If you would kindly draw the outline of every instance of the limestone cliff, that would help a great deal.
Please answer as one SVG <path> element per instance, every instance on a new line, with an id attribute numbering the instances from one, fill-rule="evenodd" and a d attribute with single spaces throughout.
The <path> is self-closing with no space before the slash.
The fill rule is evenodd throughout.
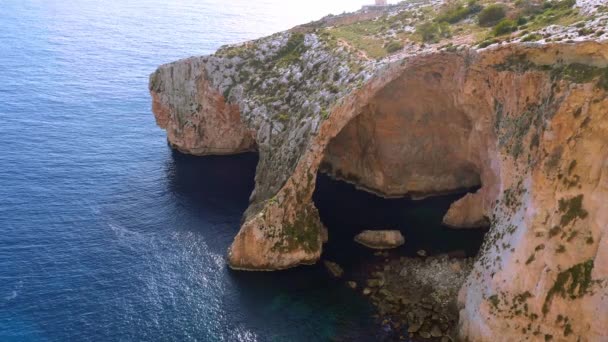
<path id="1" fill-rule="evenodd" d="M 558 1 L 537 9 L 535 2 L 505 4 L 507 18 L 492 28 L 478 28 L 472 6 L 420 2 L 389 6 L 373 19 L 356 12 L 350 20 L 332 17 L 252 42 L 220 48 L 214 55 L 190 58 L 161 66 L 149 79 L 156 122 L 166 130 L 170 144 L 181 151 L 198 155 L 236 153 L 256 149 L 260 155 L 254 190 L 240 230 L 228 252 L 229 265 L 235 269 L 277 270 L 318 261 L 326 232 L 311 199 L 318 170 L 382 196 L 429 196 L 475 187 L 480 189 L 454 203 L 443 220 L 448 226 L 469 228 L 490 223 L 491 227 L 473 269 L 459 295 L 461 338 L 475 341 L 564 340 L 595 341 L 608 339 L 608 162 L 608 35 L 604 30 L 608 20 L 604 3 Z M 488 37 L 475 41 L 482 31 Z"/>

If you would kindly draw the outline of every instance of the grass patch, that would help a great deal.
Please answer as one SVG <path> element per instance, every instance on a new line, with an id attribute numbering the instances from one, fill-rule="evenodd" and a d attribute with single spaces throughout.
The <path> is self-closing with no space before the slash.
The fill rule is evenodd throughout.
<path id="1" fill-rule="evenodd" d="M 397 41 L 392 41 L 386 45 L 386 51 L 389 53 L 393 53 L 402 50 L 404 46 L 403 45 L 401 42 Z"/>
<path id="2" fill-rule="evenodd" d="M 357 49 L 365 52 L 368 57 L 378 59 L 387 55 L 387 51 L 384 47 L 384 40 L 373 36 L 380 32 L 380 26 L 375 25 L 373 21 L 365 21 L 349 25 L 337 27 L 327 30 L 334 37 L 345 41 Z"/>
<path id="3" fill-rule="evenodd" d="M 537 30 L 550 25 L 561 25 L 565 26 L 573 24 L 583 19 L 579 14 L 577 9 L 568 6 L 570 0 L 563 0 L 565 1 L 560 1 L 555 5 L 543 8 L 541 12 L 533 14 L 530 18 L 528 24 L 528 29 L 532 30 Z"/>

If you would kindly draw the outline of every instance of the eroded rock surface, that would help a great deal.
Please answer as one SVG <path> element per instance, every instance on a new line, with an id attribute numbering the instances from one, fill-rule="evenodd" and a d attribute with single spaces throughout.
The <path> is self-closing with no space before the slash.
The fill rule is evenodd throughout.
<path id="1" fill-rule="evenodd" d="M 253 134 L 241 121 L 238 105 L 228 103 L 219 91 L 211 86 L 204 74 L 204 58 L 198 57 L 193 57 L 181 61 L 161 66 L 150 78 L 150 87 L 152 98 L 152 108 L 158 125 L 167 131 L 167 138 L 172 147 L 186 153 L 197 155 L 226 154 L 232 154 L 255 150 L 255 140 Z"/>
<path id="2" fill-rule="evenodd" d="M 475 227 L 489 222 L 491 227 L 479 256 L 459 295 L 459 337 L 473 341 L 554 340 L 598 341 L 608 339 L 608 209 L 608 46 L 605 32 L 608 16 L 601 10 L 577 13 L 577 7 L 564 10 L 569 19 L 564 25 L 551 25 L 534 32 L 517 32 L 500 43 L 491 40 L 476 46 L 469 35 L 454 35 L 448 47 L 446 41 L 421 45 L 404 37 L 404 47 L 391 55 L 373 57 L 376 50 L 365 50 L 352 41 L 335 37 L 341 32 L 320 22 L 240 45 L 222 48 L 215 55 L 191 58 L 161 66 L 149 79 L 157 124 L 166 129 L 169 143 L 182 152 L 196 154 L 227 154 L 256 149 L 260 155 L 254 191 L 242 225 L 228 253 L 228 262 L 234 269 L 277 270 L 318 261 L 327 232 L 311 199 L 319 169 L 382 196 L 429 196 L 472 187 L 481 187 L 453 204 L 443 221 L 453 227 Z M 390 6 L 383 22 L 413 27 L 441 4 Z M 395 34 L 386 31 L 378 39 L 394 39 Z M 548 30 L 561 39 L 554 41 L 544 36 Z"/>

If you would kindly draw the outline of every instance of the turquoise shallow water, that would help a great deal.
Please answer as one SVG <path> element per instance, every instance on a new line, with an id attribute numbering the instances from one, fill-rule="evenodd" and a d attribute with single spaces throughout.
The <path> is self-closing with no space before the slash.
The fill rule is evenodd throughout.
<path id="1" fill-rule="evenodd" d="M 231 272 L 225 267 L 224 253 L 236 232 L 252 186 L 256 155 L 245 155 L 232 158 L 193 158 L 172 153 L 166 146 L 164 133 L 154 125 L 147 88 L 147 78 L 157 65 L 193 55 L 210 53 L 223 43 L 233 43 L 269 34 L 332 12 L 356 8 L 366 1 L 315 2 L 186 0 L 176 1 L 144 0 L 4 0 L 0 6 L 0 293 L 0 341 L 293 341 L 366 339 L 372 331 L 368 308 L 359 298 L 328 278 L 318 266 L 277 274 L 244 274 Z"/>

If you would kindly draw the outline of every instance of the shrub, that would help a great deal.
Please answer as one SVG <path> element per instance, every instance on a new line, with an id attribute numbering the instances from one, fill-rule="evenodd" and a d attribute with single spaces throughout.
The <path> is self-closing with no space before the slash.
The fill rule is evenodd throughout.
<path id="1" fill-rule="evenodd" d="M 517 25 L 520 26 L 526 24 L 528 21 L 526 17 L 521 16 L 517 18 Z"/>
<path id="2" fill-rule="evenodd" d="M 393 53 L 399 51 L 403 49 L 403 45 L 401 42 L 397 41 L 391 41 L 386 45 L 386 49 L 388 53 Z"/>
<path id="3" fill-rule="evenodd" d="M 478 21 L 480 26 L 488 27 L 496 24 L 506 16 L 506 11 L 504 6 L 499 4 L 493 4 L 488 6 L 481 11 L 478 16 Z"/>
<path id="4" fill-rule="evenodd" d="M 494 36 L 498 36 L 516 31 L 517 29 L 517 25 L 515 21 L 508 19 L 504 19 L 498 23 L 493 29 L 492 31 Z"/>
<path id="5" fill-rule="evenodd" d="M 306 47 L 304 44 L 305 36 L 301 33 L 292 33 L 289 38 L 287 42 L 277 53 L 274 58 L 277 60 L 280 65 L 286 65 L 290 64 L 299 59 L 302 53 L 306 51 Z"/>
<path id="6" fill-rule="evenodd" d="M 477 13 L 482 10 L 482 6 L 475 1 L 470 1 L 466 7 L 461 3 L 455 3 L 451 5 L 445 7 L 441 11 L 436 19 L 437 22 L 441 22 L 456 23 L 464 19 L 469 16 Z"/>
<path id="7" fill-rule="evenodd" d="M 420 25 L 416 28 L 416 33 L 419 34 L 424 42 L 438 42 L 442 38 L 446 38 L 451 36 L 448 24 L 445 22 L 437 23 L 431 22 L 427 22 Z"/>
<path id="8" fill-rule="evenodd" d="M 532 33 L 534 34 L 529 34 L 524 37 L 523 37 L 521 41 L 524 42 L 536 41 L 542 39 L 542 36 L 538 35 L 540 34 L 536 34 Z"/>
<path id="9" fill-rule="evenodd" d="M 495 39 L 488 39 L 478 44 L 479 49 L 480 48 L 484 48 L 490 45 L 497 43 L 501 42 L 500 41 Z"/>
<path id="10" fill-rule="evenodd" d="M 282 122 L 287 122 L 289 120 L 289 116 L 285 113 L 280 113 L 277 117 L 278 120 Z"/>

